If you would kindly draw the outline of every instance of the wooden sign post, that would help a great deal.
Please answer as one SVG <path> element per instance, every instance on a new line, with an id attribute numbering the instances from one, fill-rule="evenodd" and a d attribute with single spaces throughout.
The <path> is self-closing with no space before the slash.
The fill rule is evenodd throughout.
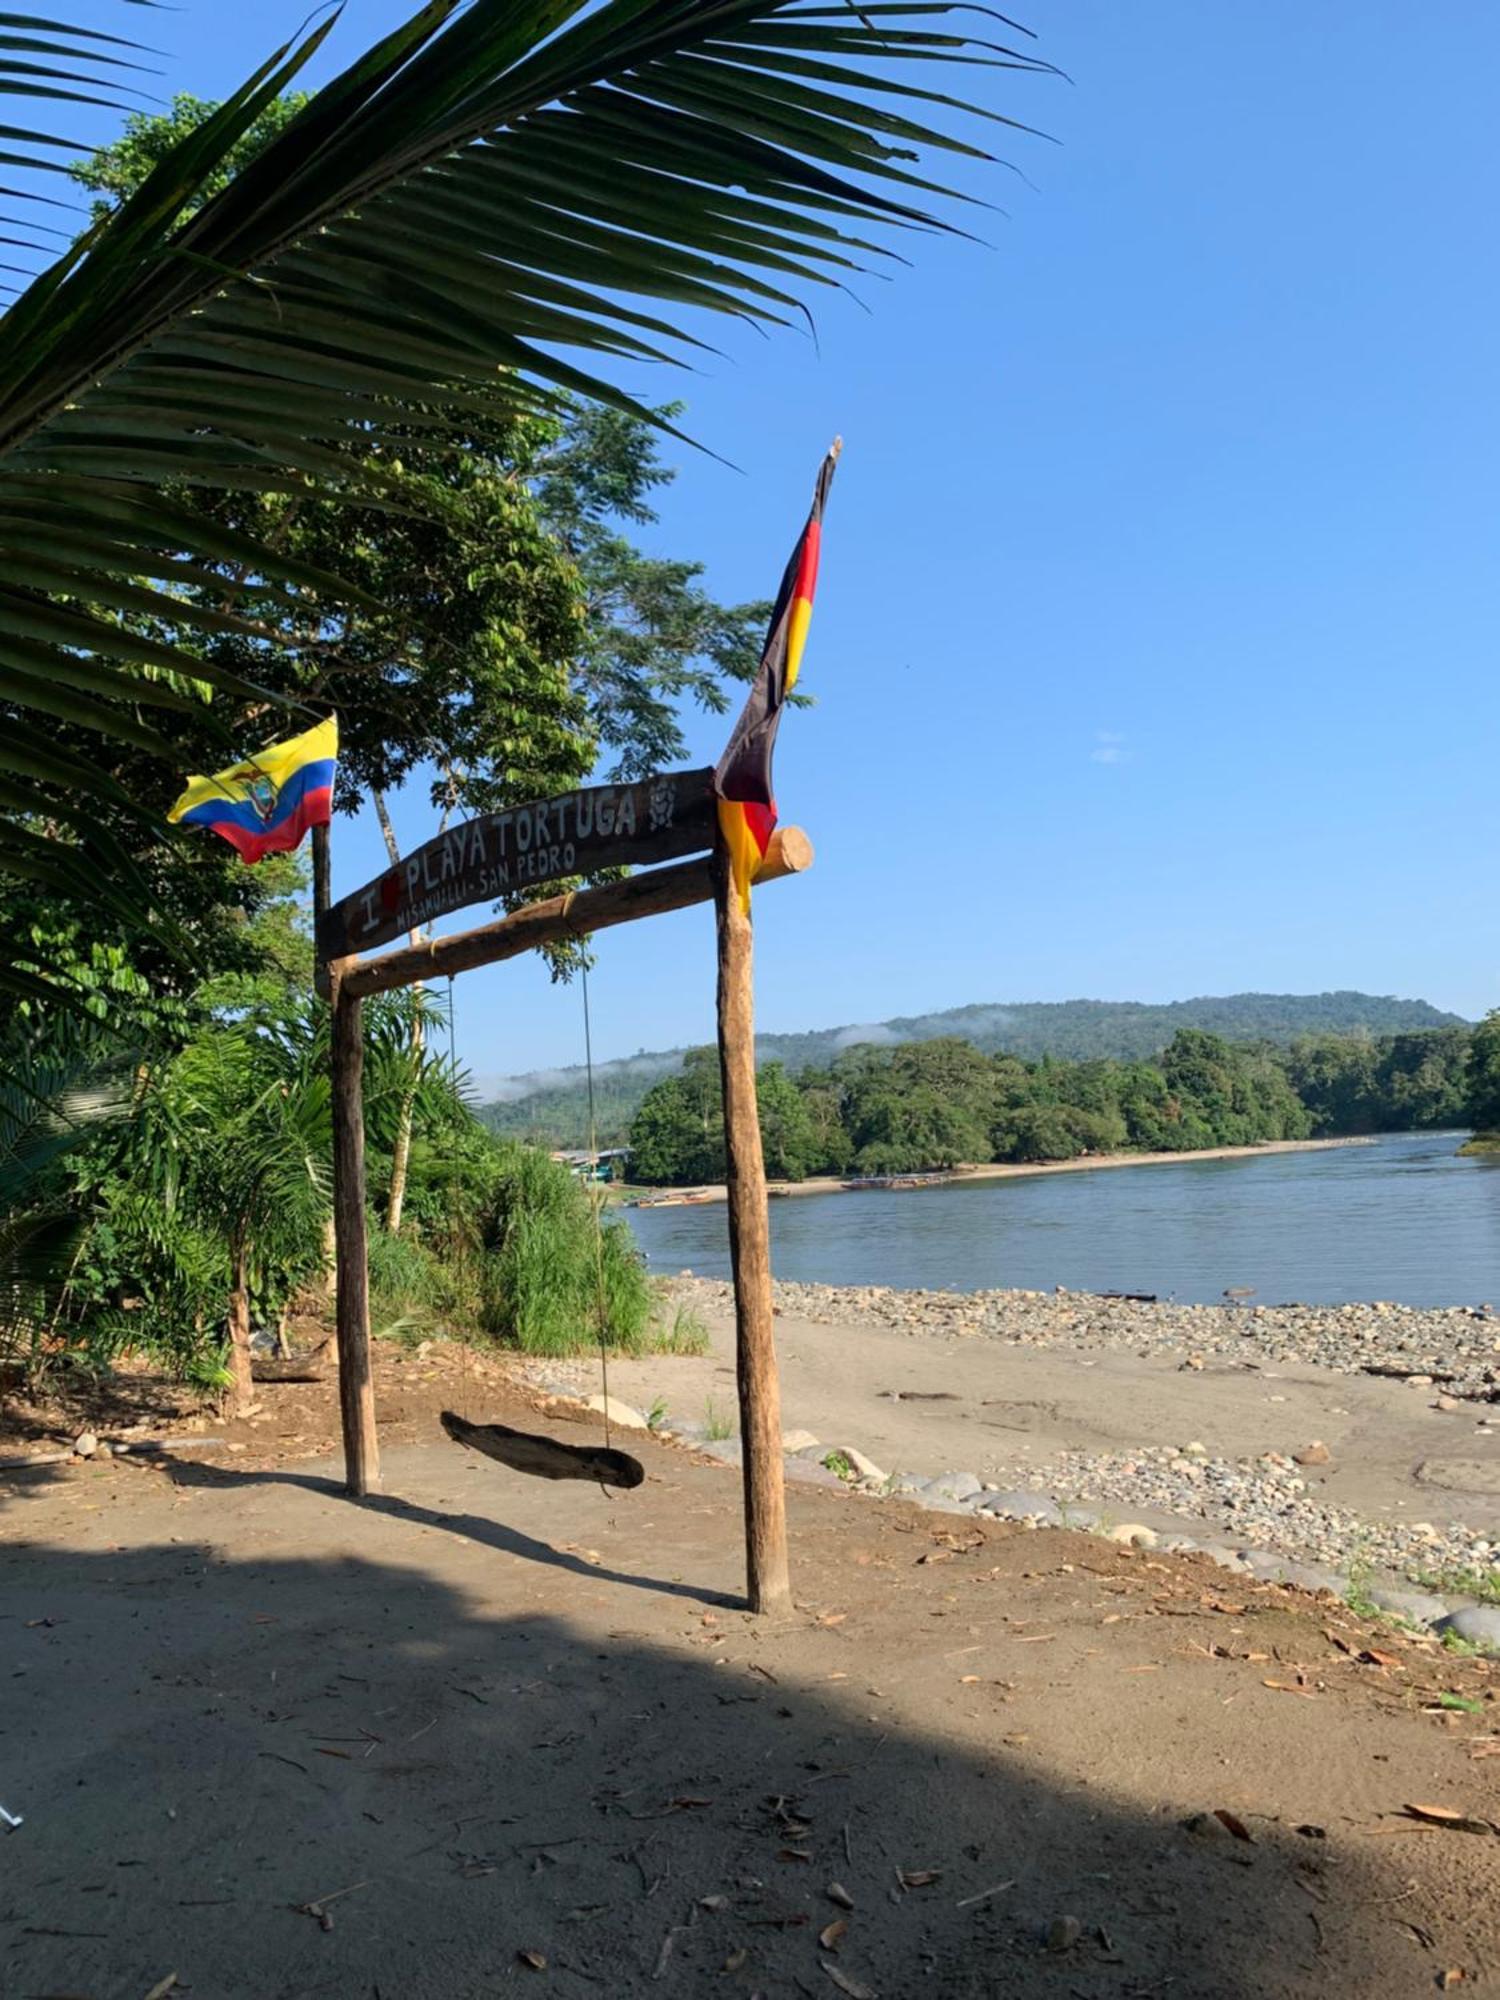
<path id="1" fill-rule="evenodd" d="M 736 1288 L 738 1377 L 743 1443 L 748 1596 L 753 1611 L 777 1611 L 790 1606 L 778 1384 L 772 1312 L 766 1189 L 755 1086 L 751 926 L 732 892 L 717 836 L 711 770 L 661 774 L 632 784 L 596 787 L 454 825 L 365 887 L 317 913 L 318 984 L 330 996 L 334 1150 L 334 1206 L 340 1394 L 347 1490 L 359 1498 L 379 1487 L 379 1466 L 370 1342 L 362 1077 L 364 997 L 497 961 L 637 919 L 713 900 L 717 910 L 719 1044 L 724 1093 L 731 1257 Z M 365 952 L 448 912 L 576 875 L 633 863 L 642 871 L 606 885 L 534 901 L 486 925 L 361 958 Z M 776 830 L 756 878 L 760 886 L 805 871 L 813 862 L 811 843 L 796 827 Z"/>
<path id="2" fill-rule="evenodd" d="M 348 1492 L 362 1498 L 379 1486 L 379 1451 L 375 1416 L 368 1299 L 368 1258 L 363 1097 L 363 1005 L 361 996 L 350 992 L 346 981 L 353 961 L 344 959 L 329 966 L 332 1013 L 331 1052 L 334 1217 L 336 1254 L 336 1319 L 341 1414 Z"/>
<path id="3" fill-rule="evenodd" d="M 728 852 L 721 839 L 715 849 L 713 872 L 718 954 L 717 1023 L 723 1098 L 730 1253 L 736 1308 L 737 1389 L 740 1407 L 748 1602 L 752 1613 L 774 1613 L 791 1609 L 786 1526 L 779 1381 L 774 1335 L 768 1205 L 756 1083 L 753 1006 L 753 934 L 750 913 L 742 908 L 731 877 Z"/>

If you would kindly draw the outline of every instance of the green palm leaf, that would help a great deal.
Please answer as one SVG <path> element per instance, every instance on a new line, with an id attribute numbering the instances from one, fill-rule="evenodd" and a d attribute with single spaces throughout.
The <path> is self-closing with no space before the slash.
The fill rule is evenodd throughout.
<path id="1" fill-rule="evenodd" d="M 139 747 L 157 747 L 148 712 L 187 699 L 156 670 L 173 665 L 241 700 L 266 699 L 251 683 L 203 665 L 193 643 L 213 631 L 255 632 L 233 608 L 243 576 L 313 596 L 316 626 L 340 595 L 337 578 L 309 575 L 252 535 L 229 537 L 168 497 L 184 487 L 385 497 L 385 452 L 407 460 L 473 416 L 547 405 L 562 390 L 636 410 L 618 384 L 617 364 L 684 360 L 704 341 L 704 313 L 770 326 L 796 318 L 811 288 L 845 284 L 894 250 L 881 236 L 950 227 L 929 206 L 942 189 L 919 169 L 928 150 L 986 157 L 971 143 L 917 119 L 967 107 L 892 71 L 941 59 L 1031 72 L 1048 67 L 1011 44 L 970 40 L 958 23 L 979 10 L 933 0 L 856 10 L 769 0 L 433 0 L 321 90 L 216 196 L 198 203 L 245 132 L 324 43 L 331 20 L 284 47 L 155 167 L 138 190 L 38 275 L 0 322 L 0 717 L 65 718 Z M 77 27 L 0 15 L 0 93 L 57 105 L 107 99 L 134 46 Z M 12 757 L 0 823 L 51 810 L 57 773 Z M 17 125 L 11 156 L 46 165 L 67 141 Z M 98 791 L 90 760 L 74 757 L 71 788 Z M 7 835 L 0 866 L 31 843 Z"/>

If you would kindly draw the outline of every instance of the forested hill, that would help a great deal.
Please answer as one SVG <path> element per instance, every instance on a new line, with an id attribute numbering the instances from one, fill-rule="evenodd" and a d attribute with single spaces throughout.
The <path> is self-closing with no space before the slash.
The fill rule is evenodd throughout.
<path id="1" fill-rule="evenodd" d="M 1162 1050 L 1181 1027 L 1202 1028 L 1231 1041 L 1263 1041 L 1285 1046 L 1300 1036 L 1366 1032 L 1377 1035 L 1470 1024 L 1423 1001 L 1342 991 L 1309 995 L 1244 994 L 1203 997 L 1165 1004 L 1087 1000 L 974 1005 L 923 1015 L 794 1034 L 766 1034 L 756 1038 L 759 1062 L 780 1061 L 792 1072 L 825 1066 L 845 1050 L 863 1043 L 888 1046 L 957 1036 L 988 1053 L 1006 1052 L 1028 1060 L 1146 1059 Z M 563 1146 L 583 1146 L 588 1140 L 584 1072 L 580 1067 L 506 1079 L 481 1115 L 492 1128 Z M 595 1066 L 598 1143 L 617 1145 L 651 1083 L 680 1066 L 683 1049 L 640 1054 Z"/>

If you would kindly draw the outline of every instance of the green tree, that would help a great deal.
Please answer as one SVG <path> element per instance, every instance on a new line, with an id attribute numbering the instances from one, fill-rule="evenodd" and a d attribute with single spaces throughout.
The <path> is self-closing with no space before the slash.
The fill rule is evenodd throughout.
<path id="1" fill-rule="evenodd" d="M 1467 1076 L 1467 1120 L 1476 1133 L 1491 1136 L 1500 1134 L 1500 1009 L 1490 1011 L 1474 1031 L 1468 1053 Z"/>
<path id="2" fill-rule="evenodd" d="M 651 1088 L 629 1128 L 630 1177 L 646 1185 L 682 1185 L 722 1181 L 725 1170 L 722 1090 L 716 1049 L 700 1048 L 686 1053 L 679 1073 L 667 1076 Z"/>
<path id="3" fill-rule="evenodd" d="M 780 1063 L 768 1063 L 757 1070 L 757 1103 L 766 1174 L 772 1179 L 794 1181 L 805 1179 L 817 1163 L 817 1135 L 806 1099 Z"/>

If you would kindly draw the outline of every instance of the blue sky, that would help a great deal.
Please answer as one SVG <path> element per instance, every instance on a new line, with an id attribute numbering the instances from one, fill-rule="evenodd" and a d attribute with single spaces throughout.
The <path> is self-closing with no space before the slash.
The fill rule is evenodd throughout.
<path id="1" fill-rule="evenodd" d="M 977 73 L 985 103 L 1045 129 L 1058 143 L 999 134 L 1026 180 L 998 168 L 963 172 L 964 185 L 1007 209 L 978 221 L 990 244 L 918 243 L 916 268 L 818 306 L 819 339 L 736 337 L 705 375 L 630 379 L 643 396 L 686 395 L 692 431 L 739 470 L 685 453 L 654 544 L 708 563 L 710 587 L 729 600 L 771 593 L 828 438 L 846 437 L 803 682 L 819 706 L 786 719 L 776 768 L 782 813 L 813 835 L 817 868 L 756 898 L 759 1024 L 789 1031 L 977 1001 L 1357 987 L 1424 997 L 1472 1015 L 1500 1000 L 1494 853 L 1500 478 L 1493 79 L 1500 70 L 1500 11 L 1438 0 L 1416 13 L 1381 0 L 1219 7 L 1192 0 L 1036 0 L 1022 16 L 1070 81 Z M 713 1000 L 712 920 L 696 910 L 602 936 L 593 988 L 596 1050 L 606 1056 L 710 1038 Z M 464 977 L 458 988 L 458 1049 L 481 1076 L 580 1060 L 579 1000 L 520 961 Z M 235 9 L 194 1 L 151 22 L 174 55 L 167 86 L 220 94 L 304 16 L 301 1 Z M 373 825 L 336 828 L 336 894 L 356 886 L 384 862 Z M 332 46 L 343 56 L 408 11 L 383 0 L 350 0 Z M 424 797 L 396 806 L 407 845 L 433 830 Z M 717 755 L 724 723 L 691 724 L 693 761 Z"/>

